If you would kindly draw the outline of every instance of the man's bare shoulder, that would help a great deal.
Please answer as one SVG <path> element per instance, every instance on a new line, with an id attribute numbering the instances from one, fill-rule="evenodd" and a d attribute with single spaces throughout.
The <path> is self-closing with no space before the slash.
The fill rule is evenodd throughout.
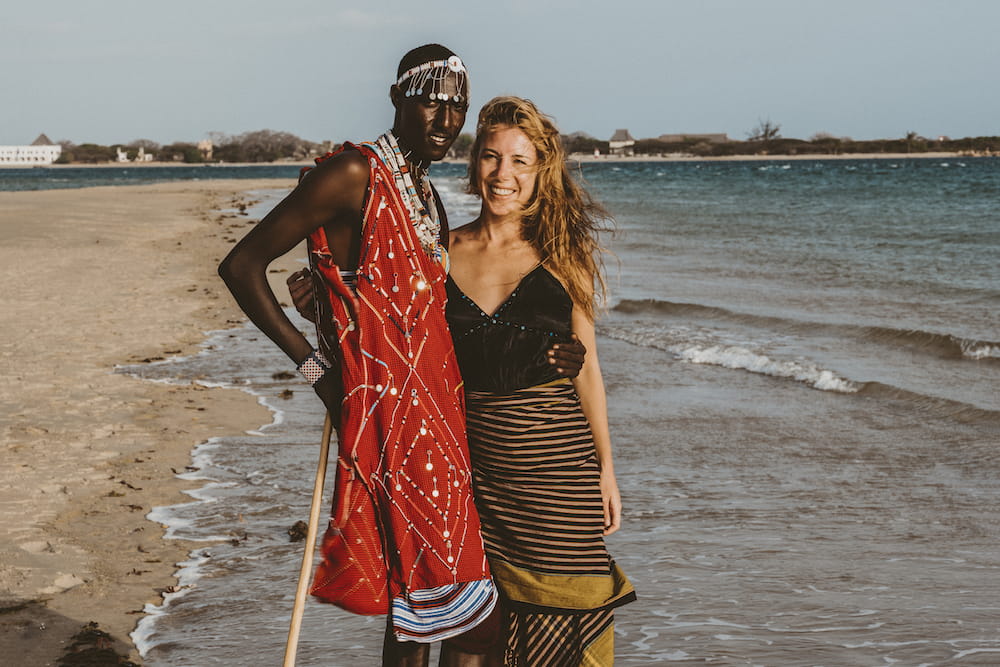
<path id="1" fill-rule="evenodd" d="M 314 187 L 342 187 L 352 185 L 366 187 L 368 182 L 370 170 L 367 159 L 357 149 L 348 148 L 324 160 L 305 174 L 302 179 L 302 184 L 308 184 Z"/>
<path id="2" fill-rule="evenodd" d="M 358 212 L 363 204 L 369 184 L 370 172 L 368 162 L 358 150 L 347 149 L 323 161 L 303 176 L 292 196 L 296 200 L 313 209 L 329 212 Z"/>

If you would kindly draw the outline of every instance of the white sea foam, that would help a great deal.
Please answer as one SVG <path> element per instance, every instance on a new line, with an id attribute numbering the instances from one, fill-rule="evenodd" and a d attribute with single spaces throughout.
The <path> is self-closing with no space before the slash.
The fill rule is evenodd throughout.
<path id="1" fill-rule="evenodd" d="M 785 634 L 803 634 L 812 633 L 847 632 L 856 633 L 865 630 L 871 630 L 878 629 L 884 626 L 885 622 L 875 622 L 862 626 L 833 626 L 805 628 L 769 626 L 764 629 L 770 632 Z"/>
<path id="2" fill-rule="evenodd" d="M 953 656 L 953 659 L 957 660 L 965 658 L 972 655 L 991 653 L 995 654 L 1000 653 L 1000 648 L 974 648 L 960 651 Z"/>
<path id="3" fill-rule="evenodd" d="M 731 347 L 713 346 L 706 348 L 692 346 L 677 352 L 680 358 L 693 363 L 716 365 L 733 369 L 740 369 L 776 377 L 790 378 L 809 385 L 817 389 L 842 393 L 856 393 L 860 387 L 855 383 L 838 376 L 832 371 L 819 368 L 811 364 L 795 361 L 780 361 L 741 347 Z"/>
<path id="4" fill-rule="evenodd" d="M 798 381 L 819 390 L 841 393 L 855 393 L 861 389 L 861 384 L 842 377 L 835 372 L 804 360 L 782 360 L 731 342 L 720 342 L 720 332 L 699 328 L 685 327 L 667 328 L 655 326 L 643 327 L 634 325 L 627 327 L 608 326 L 600 328 L 600 333 L 636 344 L 670 352 L 678 359 L 688 362 L 745 371 Z"/>
<path id="5" fill-rule="evenodd" d="M 207 550 L 201 549 L 191 553 L 189 559 L 178 564 L 180 568 L 177 573 L 178 584 L 162 595 L 162 602 L 158 605 L 151 603 L 145 605 L 143 611 L 145 615 L 139 621 L 130 636 L 140 655 L 144 656 L 159 643 L 153 639 L 157 619 L 168 611 L 172 601 L 184 596 L 196 587 L 198 581 L 202 575 L 202 565 L 208 561 L 211 555 Z"/>
<path id="6" fill-rule="evenodd" d="M 962 353 L 964 357 L 975 360 L 990 359 L 1000 359 L 1000 346 L 985 343 L 981 344 L 975 344 L 968 347 L 963 346 Z"/>
<path id="7" fill-rule="evenodd" d="M 193 502 L 151 508 L 146 518 L 165 527 L 164 539 L 181 539 L 193 542 L 222 542 L 231 539 L 231 535 L 205 531 L 192 508 L 219 501 L 218 490 L 236 487 L 238 482 L 217 480 L 212 471 L 214 463 L 212 454 L 220 447 L 221 438 L 213 437 L 193 448 L 191 455 L 192 462 L 186 471 L 177 474 L 177 478 L 207 482 L 202 487 L 182 491 L 194 500 Z M 232 350 L 235 343 L 251 334 L 248 325 L 243 329 L 208 332 L 201 350 L 193 355 L 179 356 L 148 363 L 116 367 L 115 371 L 150 381 L 175 385 L 195 384 L 209 388 L 236 388 L 256 397 L 258 403 L 269 409 L 273 421 L 245 433 L 262 437 L 265 430 L 285 421 L 285 412 L 272 403 L 263 392 L 255 390 L 247 379 L 231 382 L 198 378 L 192 379 L 171 375 L 186 362 L 204 363 L 213 353 L 218 356 L 218 350 Z M 159 643 L 155 639 L 157 619 L 167 613 L 172 601 L 190 592 L 202 575 L 205 564 L 209 562 L 212 553 L 202 548 L 191 552 L 189 559 L 178 564 L 176 575 L 178 582 L 173 591 L 166 593 L 160 605 L 147 604 L 144 611 L 147 615 L 142 618 L 131 636 L 141 656 L 145 657 L 148 651 Z"/>

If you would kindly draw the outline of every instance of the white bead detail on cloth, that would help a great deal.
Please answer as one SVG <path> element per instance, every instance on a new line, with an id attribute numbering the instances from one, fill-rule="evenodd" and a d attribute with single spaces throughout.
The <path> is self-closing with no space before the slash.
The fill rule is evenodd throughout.
<path id="1" fill-rule="evenodd" d="M 443 248 L 440 242 L 440 222 L 438 218 L 436 202 L 427 178 L 419 178 L 422 193 L 418 193 L 405 158 L 392 132 L 388 131 L 377 139 L 374 144 L 369 144 L 380 156 L 383 162 L 393 174 L 397 188 L 407 209 L 408 215 L 423 249 L 431 257 L 440 263 L 443 253 Z"/>

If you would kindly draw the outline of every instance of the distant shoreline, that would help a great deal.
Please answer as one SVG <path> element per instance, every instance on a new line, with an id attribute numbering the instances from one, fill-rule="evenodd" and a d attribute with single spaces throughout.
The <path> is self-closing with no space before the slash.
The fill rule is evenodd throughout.
<path id="1" fill-rule="evenodd" d="M 962 152 L 926 152 L 922 153 L 864 153 L 776 155 L 754 154 L 724 156 L 652 155 L 620 156 L 573 154 L 567 157 L 570 161 L 582 163 L 686 162 L 785 161 L 887 159 L 897 160 L 914 159 L 964 159 L 998 157 L 993 155 L 975 155 Z M 63 169 L 76 168 L 136 168 L 159 167 L 204 167 L 285 166 L 294 167 L 311 166 L 315 163 L 311 160 L 304 160 L 242 163 L 194 163 L 172 162 L 83 163 L 40 165 L 0 165 L 0 169 L 51 168 Z M 466 164 L 467 158 L 445 158 L 439 162 L 450 164 Z"/>
<path id="2" fill-rule="evenodd" d="M 298 167 L 315 165 L 312 159 L 303 161 L 285 161 L 237 163 L 221 162 L 190 163 L 170 161 L 130 162 L 75 163 L 63 164 L 33 165 L 22 165 L 8 164 L 0 165 L 0 170 L 8 169 L 48 168 L 63 169 L 86 167 L 91 168 L 123 168 L 174 167 L 178 168 L 205 167 L 209 168 L 216 167 L 270 166 L 291 166 Z"/>
<path id="3" fill-rule="evenodd" d="M 755 154 L 724 156 L 684 156 L 680 155 L 658 156 L 597 156 L 582 154 L 571 155 L 569 159 L 581 162 L 690 162 L 703 161 L 707 162 L 728 161 L 792 161 L 815 160 L 887 159 L 950 159 L 984 157 L 992 156 L 969 155 L 961 152 L 929 152 L 920 154 L 908 153 L 866 153 L 773 155 Z"/>

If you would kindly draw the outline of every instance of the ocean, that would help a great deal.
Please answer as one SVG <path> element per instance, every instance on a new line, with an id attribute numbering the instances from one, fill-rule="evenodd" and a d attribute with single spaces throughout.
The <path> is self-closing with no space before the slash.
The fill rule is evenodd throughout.
<path id="1" fill-rule="evenodd" d="M 162 182 L 222 179 L 255 179 L 282 178 L 297 179 L 300 167 L 292 164 L 229 165 L 225 164 L 179 164 L 167 166 L 154 166 L 121 164 L 89 167 L 84 166 L 34 167 L 7 167 L 0 169 L 0 191 L 26 191 L 120 185 L 139 185 Z"/>
<path id="2" fill-rule="evenodd" d="M 1000 665 L 1000 240 L 1000 159 L 963 158 L 701 162 L 584 162 L 579 169 L 591 192 L 615 215 L 617 232 L 606 237 L 610 301 L 596 328 L 624 510 L 623 529 L 608 539 L 609 549 L 635 584 L 639 599 L 616 613 L 616 652 L 619 665 L 691 663 L 730 665 Z M 186 477 L 202 484 L 188 503 L 155 509 L 149 517 L 168 526 L 168 536 L 202 542 L 181 567 L 179 587 L 141 621 L 133 637 L 151 667 L 280 663 L 303 545 L 289 541 L 288 528 L 307 516 L 322 421 L 321 405 L 301 381 L 280 379 L 292 364 L 252 326 L 214 332 L 198 355 L 119 369 L 151 380 L 241 387 L 273 409 L 273 423 L 197 446 Z M 299 665 L 377 665 L 384 623 L 309 601 L 300 642 Z M 454 226 L 476 215 L 477 201 L 463 193 L 464 166 L 437 165 L 431 171 Z M 250 215 L 260 217 L 284 193 L 268 191 Z M 197 168 L 198 179 L 218 170 Z"/>

